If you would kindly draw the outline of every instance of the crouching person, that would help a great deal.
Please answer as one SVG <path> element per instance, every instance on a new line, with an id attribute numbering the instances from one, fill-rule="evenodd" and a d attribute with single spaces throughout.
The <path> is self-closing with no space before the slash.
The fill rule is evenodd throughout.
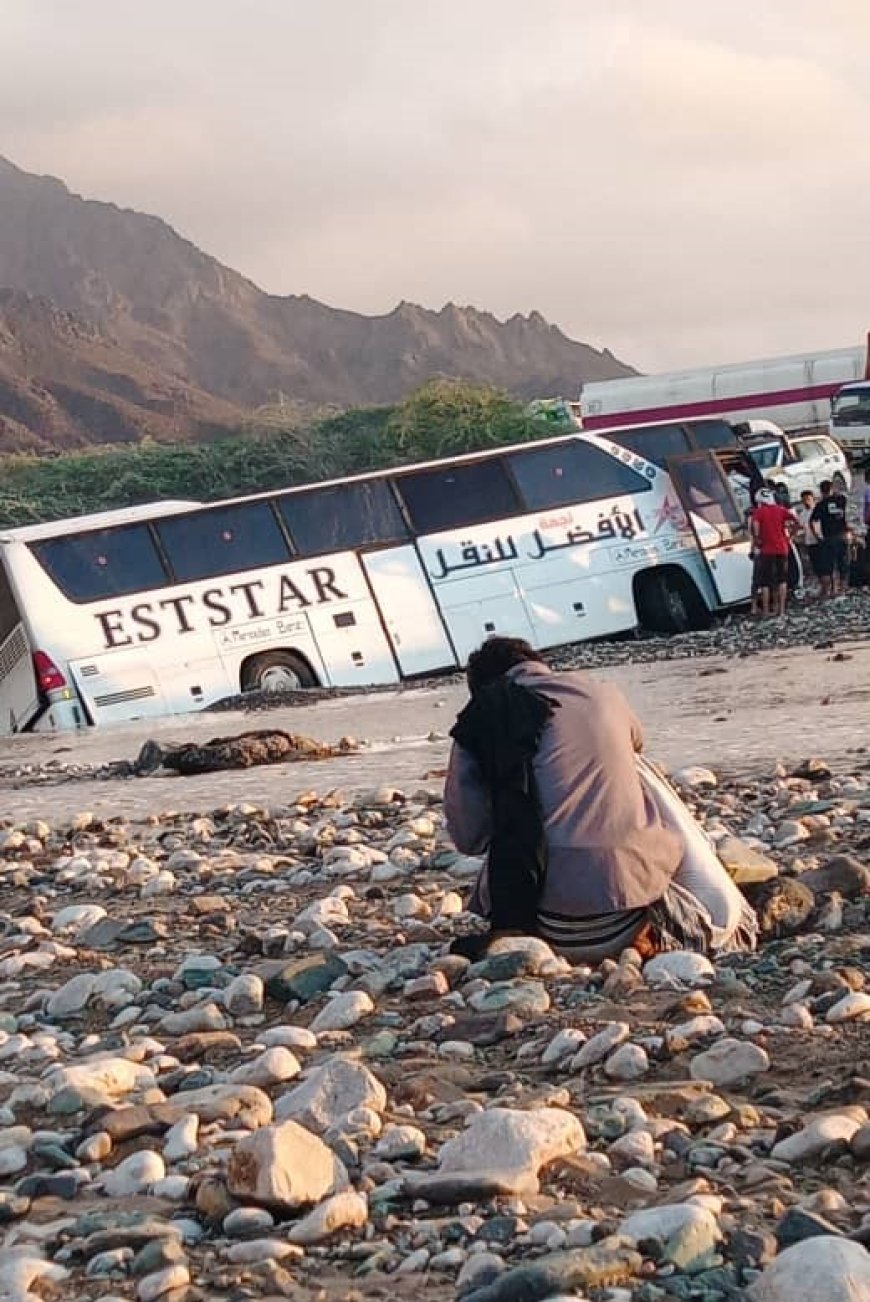
<path id="1" fill-rule="evenodd" d="M 490 922 L 487 934 L 462 938 L 453 948 L 474 958 L 499 934 L 536 934 L 571 961 L 595 963 L 634 945 L 644 958 L 666 949 L 726 950 L 754 947 L 754 917 L 676 794 L 639 757 L 643 742 L 640 725 L 617 688 L 580 672 L 556 673 L 546 666 L 527 642 L 494 636 L 470 657 L 467 672 L 470 700 L 456 720 L 445 792 L 446 823 L 458 850 L 487 857 L 469 907 Z M 684 819 L 696 835 L 684 835 Z"/>

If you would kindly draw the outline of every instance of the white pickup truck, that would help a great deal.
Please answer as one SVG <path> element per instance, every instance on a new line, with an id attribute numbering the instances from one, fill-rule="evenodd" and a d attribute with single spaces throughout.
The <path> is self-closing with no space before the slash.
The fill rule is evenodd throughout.
<path id="1" fill-rule="evenodd" d="M 788 436 L 772 421 L 748 421 L 746 428 L 734 426 L 743 437 L 744 446 L 766 480 L 786 489 L 792 503 L 797 502 L 802 492 L 809 489 L 818 497 L 820 483 L 831 480 L 837 491 L 849 492 L 852 485 L 852 476 L 845 453 L 833 438 L 823 434 L 807 434 Z M 730 478 L 741 503 L 749 501 L 749 479 L 735 471 Z"/>

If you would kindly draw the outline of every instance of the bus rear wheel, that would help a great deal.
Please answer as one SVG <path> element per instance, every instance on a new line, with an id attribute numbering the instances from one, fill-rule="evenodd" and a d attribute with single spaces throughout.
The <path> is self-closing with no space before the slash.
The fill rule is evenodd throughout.
<path id="1" fill-rule="evenodd" d="M 277 650 L 256 655 L 246 660 L 241 669 L 241 687 L 243 692 L 283 692 L 309 689 L 317 686 L 317 677 L 304 659 L 292 652 Z"/>

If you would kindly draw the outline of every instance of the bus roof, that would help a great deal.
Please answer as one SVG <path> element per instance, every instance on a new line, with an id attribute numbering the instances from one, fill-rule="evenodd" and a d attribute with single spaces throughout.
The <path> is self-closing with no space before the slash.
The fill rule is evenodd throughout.
<path id="1" fill-rule="evenodd" d="M 205 504 L 194 500 L 164 500 L 121 508 L 12 528 L 0 528 L 0 541 L 20 541 L 27 542 L 55 536 L 60 533 L 77 533 L 136 522 L 166 515 L 185 512 Z"/>
<path id="2" fill-rule="evenodd" d="M 611 436 L 623 436 L 633 429 L 644 429 L 677 424 L 703 425 L 728 423 L 720 417 L 709 416 L 683 420 L 641 421 L 634 424 L 585 430 L 577 428 L 558 435 L 507 445 L 501 445 L 452 456 L 447 456 L 298 485 L 278 487 L 256 493 L 218 499 L 209 502 L 191 501 L 156 501 L 136 506 L 0 531 L 0 541 L 19 541 L 28 542 L 161 517 L 167 515 L 212 508 L 229 503 L 243 503 L 271 498 L 278 494 L 299 493 L 427 470 L 441 465 L 469 462 L 578 439 L 605 441 Z"/>

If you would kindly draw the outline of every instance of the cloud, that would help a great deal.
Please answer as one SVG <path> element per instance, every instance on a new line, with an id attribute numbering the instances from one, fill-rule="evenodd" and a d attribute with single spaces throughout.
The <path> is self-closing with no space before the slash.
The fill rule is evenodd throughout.
<path id="1" fill-rule="evenodd" d="M 0 0 L 8 74 L 0 85 L 4 148 L 21 166 L 58 173 L 79 192 L 160 213 L 191 239 L 275 292 L 303 292 L 361 311 L 386 311 L 398 300 L 473 302 L 503 315 L 536 307 L 577 337 L 609 346 L 640 366 L 661 367 L 852 342 L 867 326 L 870 276 L 863 250 L 870 210 L 862 163 L 870 116 L 864 54 L 870 42 L 870 10 L 851 0 L 830 0 L 822 12 L 807 0 L 708 0 L 585 0 L 474 0 L 415 6 L 406 0 L 247 0 L 174 0 L 135 6 L 96 0 Z"/>

